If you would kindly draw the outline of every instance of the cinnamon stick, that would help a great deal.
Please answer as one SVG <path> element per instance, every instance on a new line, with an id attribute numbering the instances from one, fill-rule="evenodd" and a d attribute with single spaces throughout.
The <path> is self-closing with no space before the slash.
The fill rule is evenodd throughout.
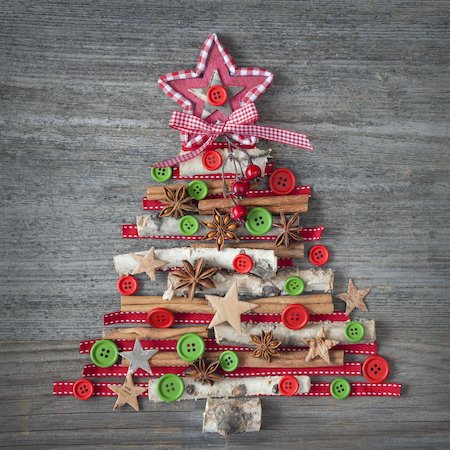
<path id="1" fill-rule="evenodd" d="M 191 302 L 185 297 L 174 297 L 169 301 L 165 301 L 159 296 L 123 296 L 121 299 L 121 311 L 149 311 L 155 308 L 165 308 L 176 313 L 180 313 L 187 312 L 212 314 L 213 312 L 206 299 L 196 298 Z M 251 301 L 259 306 L 252 310 L 253 313 L 264 313 L 281 314 L 287 305 L 295 303 L 301 304 L 305 306 L 309 313 L 314 314 L 329 314 L 334 312 L 334 308 L 331 294 L 308 294 L 297 296 L 286 296 L 261 298 Z"/>
<path id="2" fill-rule="evenodd" d="M 275 246 L 274 241 L 260 241 L 262 242 L 244 241 L 246 242 L 232 243 L 227 243 L 227 248 L 239 248 L 258 249 L 262 249 L 273 250 L 276 257 L 279 258 L 298 258 L 300 259 L 304 257 L 304 243 L 296 241 L 290 243 L 287 249 L 283 246 L 277 247 Z M 216 245 L 212 243 L 202 242 L 194 242 L 189 245 L 194 248 L 215 248 Z"/>
<path id="3" fill-rule="evenodd" d="M 170 328 L 131 327 L 129 328 L 105 328 L 103 331 L 103 337 L 107 339 L 177 339 L 187 333 L 195 333 L 204 338 L 208 338 L 208 332 L 206 326 L 188 326 L 190 327 Z"/>
<path id="4" fill-rule="evenodd" d="M 147 189 L 147 200 L 163 200 L 165 197 L 164 187 L 175 189 L 181 185 L 179 184 L 172 185 L 168 185 L 164 186 L 160 185 L 150 186 Z M 220 180 L 204 180 L 208 188 L 208 195 L 221 194 L 223 193 L 223 181 L 219 179 Z M 226 179 L 225 182 L 229 189 L 233 181 L 232 179 Z M 251 189 L 255 189 L 258 185 L 256 183 L 252 183 L 250 186 Z"/>
<path id="5" fill-rule="evenodd" d="M 255 358 L 252 351 L 237 351 L 239 362 L 239 367 L 254 368 L 296 368 L 313 367 L 342 366 L 344 363 L 344 351 L 340 350 L 329 350 L 330 364 L 320 358 L 316 358 L 306 363 L 305 358 L 308 352 L 307 350 L 300 350 L 298 351 L 280 352 L 279 356 L 273 358 L 271 362 L 267 362 L 264 358 Z M 180 358 L 177 352 L 163 351 L 159 351 L 150 360 L 152 366 L 165 367 L 187 366 L 190 364 Z M 208 361 L 217 361 L 222 351 L 211 351 L 204 353 L 203 357 Z M 128 366 L 129 362 L 123 358 L 122 361 L 122 366 Z"/>
<path id="6" fill-rule="evenodd" d="M 269 211 L 274 214 L 279 214 L 280 212 L 291 213 L 303 213 L 308 211 L 308 203 L 309 197 L 305 195 L 281 195 L 279 196 L 251 197 L 244 198 L 238 203 L 249 208 L 259 206 L 266 208 Z M 222 212 L 229 212 L 233 204 L 230 198 L 222 198 L 218 199 L 206 199 L 199 201 L 198 208 L 200 214 L 211 214 L 214 208 L 215 208 Z"/>

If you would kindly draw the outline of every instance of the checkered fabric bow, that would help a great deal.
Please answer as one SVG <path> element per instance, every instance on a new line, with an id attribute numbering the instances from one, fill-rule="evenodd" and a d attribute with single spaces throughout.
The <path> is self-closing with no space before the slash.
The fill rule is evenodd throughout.
<path id="1" fill-rule="evenodd" d="M 257 125 L 255 123 L 259 117 L 255 104 L 251 103 L 243 107 L 234 111 L 229 117 L 227 121 L 219 124 L 211 124 L 196 116 L 182 112 L 173 112 L 169 125 L 172 128 L 191 135 L 200 135 L 208 138 L 206 142 L 196 149 L 176 157 L 156 163 L 153 167 L 160 168 L 174 166 L 187 161 L 195 157 L 204 151 L 206 147 L 220 136 L 226 136 L 230 139 L 240 144 L 251 136 L 273 141 L 292 146 L 309 150 L 314 150 L 307 136 L 296 132 Z"/>

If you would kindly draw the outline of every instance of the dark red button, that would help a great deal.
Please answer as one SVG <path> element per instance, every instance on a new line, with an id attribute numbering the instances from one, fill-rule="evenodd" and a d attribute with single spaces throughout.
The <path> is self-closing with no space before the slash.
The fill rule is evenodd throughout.
<path id="1" fill-rule="evenodd" d="M 207 92 L 207 96 L 208 102 L 212 105 L 216 106 L 220 106 L 226 103 L 228 96 L 226 89 L 223 86 L 217 85 L 210 87 Z"/>
<path id="2" fill-rule="evenodd" d="M 132 295 L 137 291 L 138 287 L 138 282 L 136 278 L 134 276 L 130 275 L 125 275 L 127 276 L 123 276 L 118 280 L 117 285 L 118 291 L 123 295 Z"/>
<path id="3" fill-rule="evenodd" d="M 326 247 L 322 245 L 317 245 L 310 248 L 309 253 L 309 259 L 311 263 L 317 266 L 321 266 L 327 263 L 329 259 L 329 253 L 327 247 Z"/>
<path id="4" fill-rule="evenodd" d="M 293 172 L 288 169 L 284 168 L 279 168 L 274 171 L 271 175 L 269 179 L 269 184 L 270 188 L 275 194 L 280 195 L 286 195 L 290 193 L 295 189 L 296 183 L 296 178 Z"/>
<path id="5" fill-rule="evenodd" d="M 299 387 L 299 383 L 298 381 L 294 376 L 290 375 L 286 375 L 280 380 L 279 385 L 279 390 L 282 396 L 291 396 L 295 395 L 298 391 Z"/>
<path id="6" fill-rule="evenodd" d="M 80 400 L 86 400 L 93 396 L 94 390 L 94 389 L 93 385 L 91 381 L 87 379 L 79 379 L 74 383 L 73 388 L 73 393 L 76 398 Z"/>
<path id="7" fill-rule="evenodd" d="M 205 151 L 202 157 L 202 164 L 206 170 L 210 171 L 214 171 L 220 168 L 222 164 L 222 157 L 220 153 L 215 150 L 207 150 L 209 151 Z"/>
<path id="8" fill-rule="evenodd" d="M 289 304 L 284 310 L 282 314 L 282 322 L 287 328 L 297 330 L 302 328 L 308 323 L 309 319 L 309 314 L 307 310 L 303 305 L 299 304 Z"/>
<path id="9" fill-rule="evenodd" d="M 169 328 L 173 325 L 175 317 L 173 312 L 167 309 L 163 308 L 155 308 L 150 311 L 147 315 L 147 323 L 151 326 L 155 328 Z"/>
<path id="10" fill-rule="evenodd" d="M 364 362 L 362 368 L 362 372 L 367 381 L 374 383 L 381 383 L 388 377 L 390 368 L 388 362 L 383 357 L 379 356 L 369 356 Z"/>
<path id="11" fill-rule="evenodd" d="M 252 258 L 248 255 L 244 254 L 238 254 L 234 259 L 232 263 L 234 270 L 239 273 L 243 274 L 247 273 L 251 271 L 253 267 L 253 262 Z"/>

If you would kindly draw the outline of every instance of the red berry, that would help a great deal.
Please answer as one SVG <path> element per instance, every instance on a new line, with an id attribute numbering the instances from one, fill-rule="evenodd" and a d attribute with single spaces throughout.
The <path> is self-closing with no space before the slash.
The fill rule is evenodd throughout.
<path id="1" fill-rule="evenodd" d="M 246 179 L 240 179 L 242 180 L 237 180 L 233 182 L 231 186 L 232 190 L 233 193 L 238 196 L 243 196 L 247 195 L 250 189 L 250 182 Z"/>
<path id="2" fill-rule="evenodd" d="M 247 167 L 245 172 L 247 179 L 252 180 L 256 179 L 261 177 L 261 170 L 259 166 L 252 164 Z"/>
<path id="3" fill-rule="evenodd" d="M 231 213 L 234 219 L 237 220 L 243 220 L 246 216 L 248 211 L 246 210 L 248 209 L 241 205 L 236 205 L 231 208 Z"/>

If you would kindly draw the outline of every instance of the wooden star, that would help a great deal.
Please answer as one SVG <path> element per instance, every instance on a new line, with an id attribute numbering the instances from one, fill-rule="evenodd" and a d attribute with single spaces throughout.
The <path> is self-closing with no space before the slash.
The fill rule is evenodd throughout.
<path id="1" fill-rule="evenodd" d="M 307 362 L 317 357 L 321 358 L 329 364 L 330 364 L 329 350 L 333 347 L 337 345 L 340 341 L 330 340 L 325 338 L 325 330 L 322 326 L 317 333 L 315 338 L 302 340 L 310 347 L 307 355 L 304 360 Z"/>
<path id="2" fill-rule="evenodd" d="M 222 323 L 227 322 L 241 335 L 241 326 L 240 315 L 253 309 L 259 305 L 257 305 L 249 302 L 239 301 L 238 294 L 237 283 L 234 281 L 225 297 L 221 297 L 210 295 L 205 295 L 215 313 L 215 314 L 208 327 L 211 328 Z"/>
<path id="3" fill-rule="evenodd" d="M 139 411 L 138 396 L 146 391 L 148 388 L 144 387 L 135 386 L 133 382 L 131 374 L 128 374 L 123 385 L 122 386 L 112 385 L 108 385 L 108 388 L 112 391 L 117 394 L 118 397 L 115 403 L 113 408 L 114 410 L 122 408 L 125 404 L 129 404 L 134 410 Z"/>
<path id="4" fill-rule="evenodd" d="M 144 256 L 132 253 L 132 256 L 138 264 L 136 268 L 132 272 L 133 275 L 140 274 L 145 272 L 152 281 L 156 280 L 155 279 L 155 273 L 156 269 L 164 266 L 169 262 L 155 259 L 155 252 L 153 246 Z"/>
<path id="5" fill-rule="evenodd" d="M 129 366 L 128 373 L 133 374 L 139 369 L 145 370 L 147 373 L 152 374 L 152 372 L 149 361 L 158 351 L 158 349 L 154 349 L 144 350 L 141 343 L 139 339 L 136 339 L 135 342 L 134 347 L 132 351 L 121 352 L 118 354 L 129 361 Z"/>
<path id="6" fill-rule="evenodd" d="M 366 288 L 358 290 L 355 285 L 352 279 L 349 279 L 347 292 L 336 295 L 336 297 L 346 303 L 346 309 L 345 313 L 350 314 L 353 310 L 353 309 L 357 308 L 363 311 L 368 311 L 368 309 L 364 302 L 364 298 L 367 296 L 370 291 L 370 288 Z"/>

